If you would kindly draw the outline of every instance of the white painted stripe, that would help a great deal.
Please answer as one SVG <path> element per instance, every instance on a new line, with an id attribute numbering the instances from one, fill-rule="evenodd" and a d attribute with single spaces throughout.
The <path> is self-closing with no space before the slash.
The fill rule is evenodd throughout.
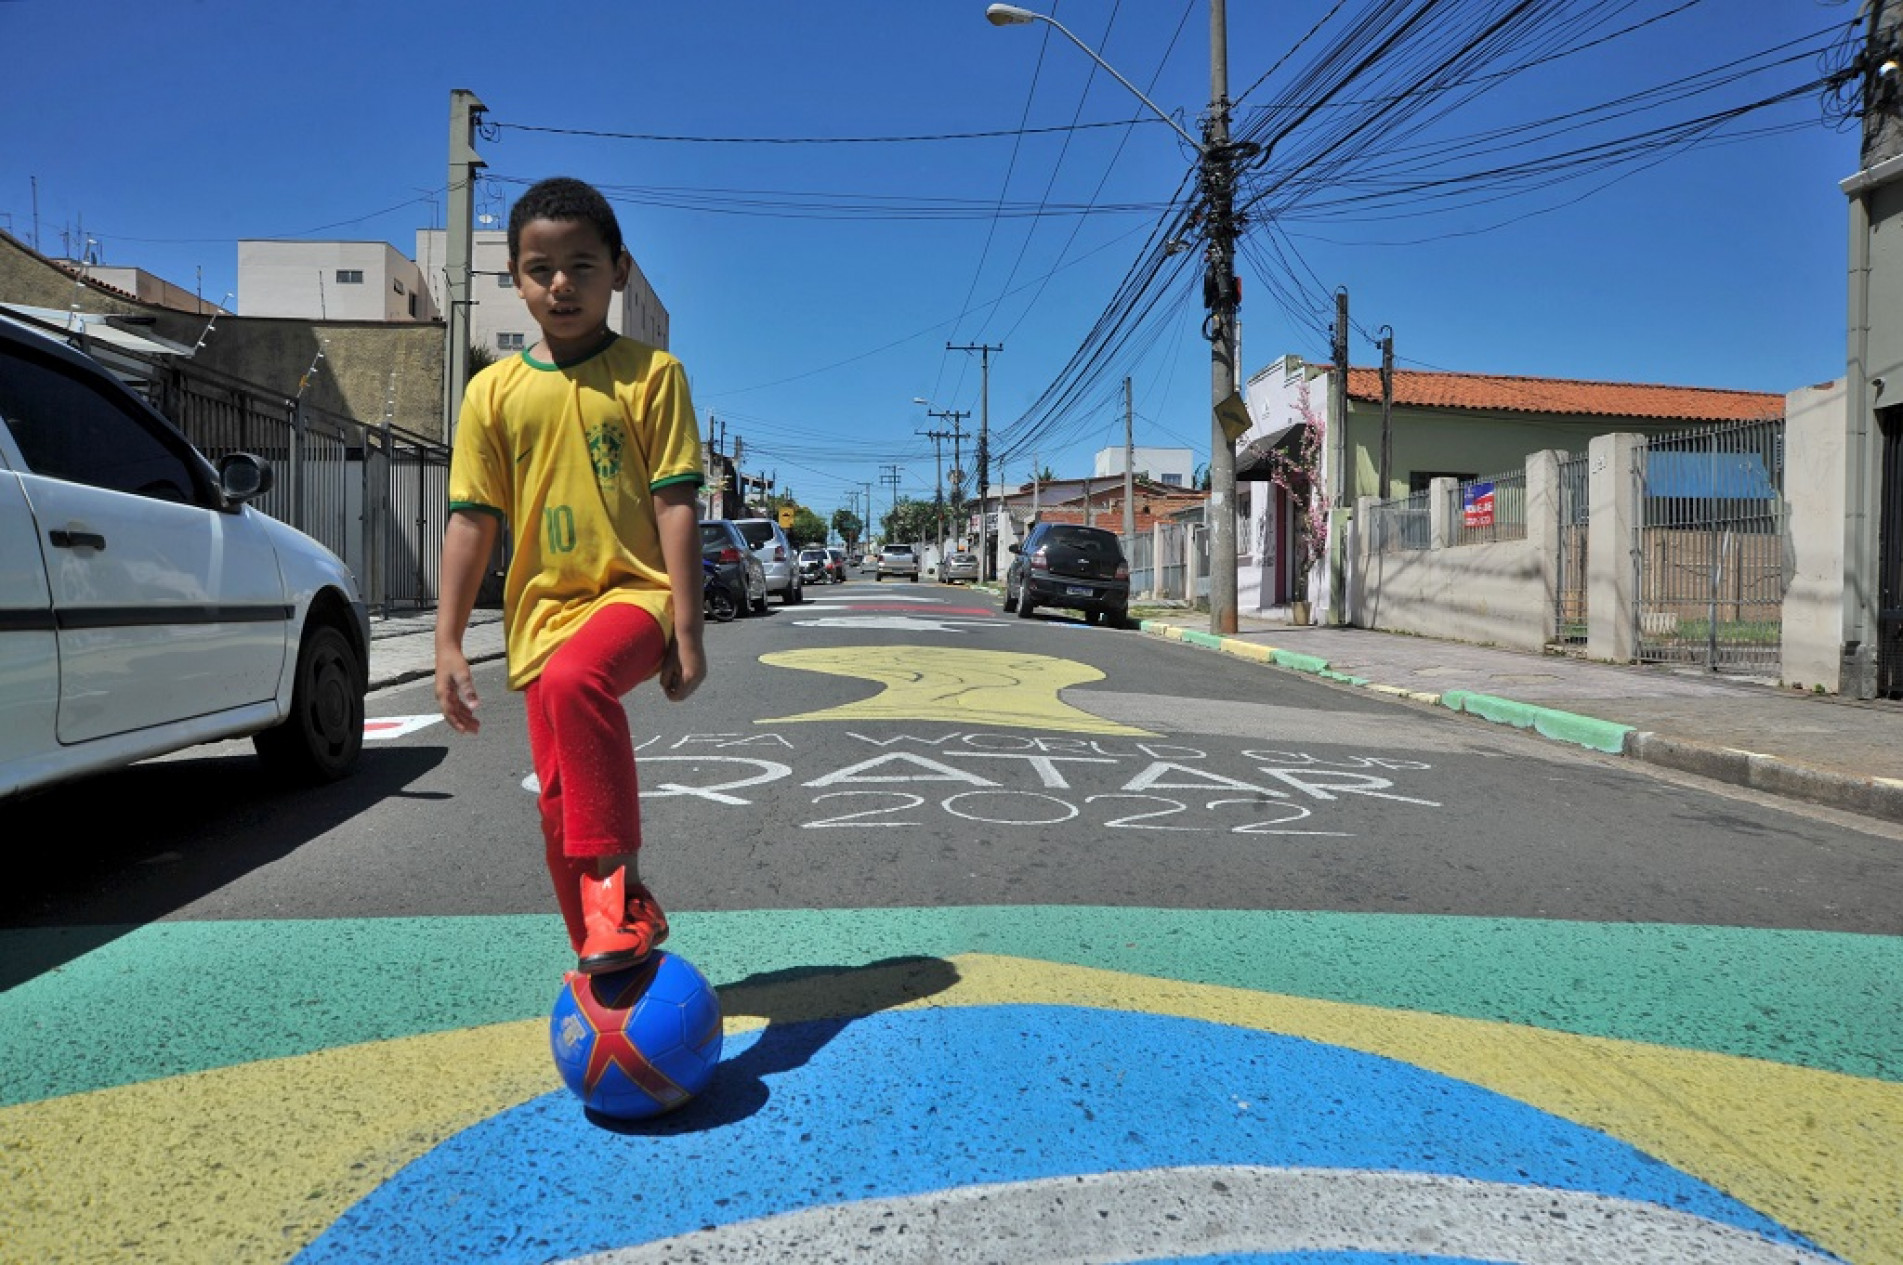
<path id="1" fill-rule="evenodd" d="M 418 731 L 442 720 L 442 715 L 438 714 L 366 718 L 364 725 L 364 737 L 366 741 L 394 739 Z"/>
<path id="2" fill-rule="evenodd" d="M 1541 1265 L 1584 1261 L 1658 1265 L 1825 1265 L 1829 1258 L 1663 1206 L 1590 1193 L 1408 1172 L 1211 1166 L 1090 1174 L 947 1190 L 817 1208 L 684 1234 L 662 1241 L 575 1258 L 577 1265 L 643 1265 L 664 1262 L 822 1261 L 1067 1263 L 1168 1259 L 1190 1255 L 1347 1251 Z"/>

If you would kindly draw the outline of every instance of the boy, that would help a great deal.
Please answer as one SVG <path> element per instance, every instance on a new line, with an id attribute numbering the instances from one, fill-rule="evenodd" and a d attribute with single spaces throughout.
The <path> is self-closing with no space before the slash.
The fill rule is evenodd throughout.
<path id="1" fill-rule="evenodd" d="M 663 692 L 676 703 L 689 697 L 705 677 L 697 491 L 703 480 L 699 435 L 682 366 L 667 353 L 612 333 L 605 319 L 632 266 L 613 211 L 599 192 L 581 181 L 559 178 L 536 183 L 514 206 L 508 225 L 509 271 L 542 336 L 532 349 L 488 367 L 469 381 L 453 446 L 436 645 L 435 693 L 445 718 L 458 733 L 478 732 L 478 700 L 461 644 L 479 584 L 503 521 L 512 528 L 514 555 L 505 580 L 504 609 L 510 689 L 524 691 L 547 863 L 581 972 L 593 975 L 641 963 L 668 935 L 666 917 L 639 876 L 640 825 L 634 751 L 621 696 L 657 672 Z"/>

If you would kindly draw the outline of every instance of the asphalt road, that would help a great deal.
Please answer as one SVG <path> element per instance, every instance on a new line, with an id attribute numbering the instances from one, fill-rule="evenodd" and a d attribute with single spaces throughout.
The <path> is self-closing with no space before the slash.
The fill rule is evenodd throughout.
<path id="1" fill-rule="evenodd" d="M 1680 780 L 1459 718 L 1046 613 L 1019 621 L 967 589 L 857 582 L 709 631 L 713 676 L 684 706 L 644 687 L 628 700 L 644 781 L 644 872 L 674 919 L 670 945 L 721 989 L 726 1056 L 710 1090 L 659 1124 L 606 1129 L 584 1116 L 550 1069 L 547 1012 L 570 960 L 543 872 L 522 716 L 497 664 L 479 667 L 484 733 L 450 735 L 421 682 L 372 697 L 380 727 L 355 778 L 296 794 L 262 782 L 245 746 L 202 748 L 9 807 L 3 832 L 28 844 L 0 905 L 1 1260 L 1136 1260 L 1903 1260 L 1903 831 Z"/>

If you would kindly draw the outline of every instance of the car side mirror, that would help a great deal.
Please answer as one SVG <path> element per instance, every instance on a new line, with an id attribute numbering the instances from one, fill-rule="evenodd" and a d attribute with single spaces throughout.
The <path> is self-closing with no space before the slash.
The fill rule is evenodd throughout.
<path id="1" fill-rule="evenodd" d="M 1021 552 L 1020 545 L 1016 543 L 1013 543 L 1007 546 L 1008 552 L 1013 554 L 1017 554 Z"/>
<path id="2" fill-rule="evenodd" d="M 231 503 L 242 503 L 269 492 L 274 484 L 273 468 L 268 461 L 253 454 L 240 452 L 228 454 L 219 460 L 217 468 L 221 493 Z"/>

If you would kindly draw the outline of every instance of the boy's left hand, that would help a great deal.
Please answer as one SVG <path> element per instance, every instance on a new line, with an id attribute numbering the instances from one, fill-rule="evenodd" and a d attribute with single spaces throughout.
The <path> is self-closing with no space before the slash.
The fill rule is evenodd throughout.
<path id="1" fill-rule="evenodd" d="M 684 701 L 692 695 L 706 676 L 706 663 L 702 646 L 697 640 L 687 639 L 692 643 L 684 647 L 679 637 L 671 641 L 664 656 L 659 675 L 660 685 L 667 697 L 674 702 Z"/>

